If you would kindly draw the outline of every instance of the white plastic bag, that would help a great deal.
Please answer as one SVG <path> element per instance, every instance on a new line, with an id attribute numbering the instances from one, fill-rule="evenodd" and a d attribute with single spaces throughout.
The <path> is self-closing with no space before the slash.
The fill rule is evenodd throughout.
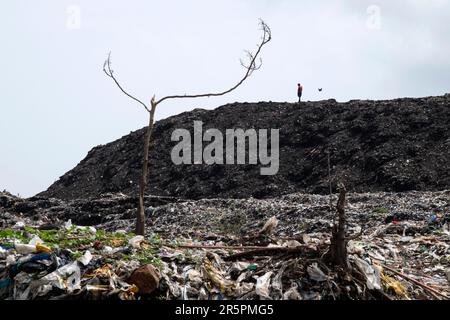
<path id="1" fill-rule="evenodd" d="M 92 259 L 92 255 L 89 250 L 87 250 L 82 257 L 78 258 L 77 261 L 78 261 L 85 266 L 87 266 L 90 262 Z"/>
<path id="2" fill-rule="evenodd" d="M 371 290 L 375 289 L 377 290 L 381 290 L 381 283 L 380 274 L 379 270 L 369 265 L 369 263 L 362 259 L 357 257 L 354 257 L 354 259 L 355 263 L 360 271 L 365 275 L 367 280 L 366 283 L 368 289 Z"/>
<path id="3" fill-rule="evenodd" d="M 129 245 L 136 249 L 139 249 L 141 244 L 144 240 L 144 237 L 141 235 L 139 235 L 134 237 L 129 240 Z"/>
<path id="4" fill-rule="evenodd" d="M 256 290 L 256 294 L 265 299 L 270 299 L 269 293 L 270 289 L 269 287 L 270 285 L 270 280 L 273 273 L 271 270 L 270 272 L 268 272 L 264 275 L 258 278 L 257 277 Z"/>

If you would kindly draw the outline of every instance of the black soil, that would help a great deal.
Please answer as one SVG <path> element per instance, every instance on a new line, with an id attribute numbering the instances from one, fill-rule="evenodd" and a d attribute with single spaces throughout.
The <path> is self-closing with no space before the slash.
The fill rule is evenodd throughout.
<path id="1" fill-rule="evenodd" d="M 423 191 L 450 189 L 450 94 L 441 97 L 409 98 L 384 101 L 367 101 L 359 100 L 341 103 L 331 100 L 298 104 L 267 102 L 230 104 L 211 111 L 198 109 L 157 122 L 152 143 L 149 176 L 149 194 L 193 199 L 206 198 L 264 198 L 295 192 L 315 193 L 324 194 L 328 192 L 328 153 L 329 149 L 333 184 L 343 178 L 350 192 L 392 191 L 397 192 L 414 190 Z M 170 141 L 174 129 L 185 128 L 193 132 L 193 120 L 204 121 L 204 130 L 215 127 L 225 133 L 225 129 L 241 128 L 246 129 L 280 129 L 280 172 L 274 176 L 261 176 L 259 165 L 174 165 L 171 160 L 171 150 L 178 143 Z M 84 159 L 39 196 L 67 199 L 96 197 L 105 192 L 119 192 L 136 195 L 142 160 L 143 128 L 111 143 L 93 148 Z"/>

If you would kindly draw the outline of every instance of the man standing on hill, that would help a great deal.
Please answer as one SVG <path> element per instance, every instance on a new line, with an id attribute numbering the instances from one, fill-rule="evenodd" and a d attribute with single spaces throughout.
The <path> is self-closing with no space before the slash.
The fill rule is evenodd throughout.
<path id="1" fill-rule="evenodd" d="M 297 93 L 299 100 L 299 104 L 301 101 L 302 93 L 303 89 L 302 85 L 299 83 L 298 82 L 298 88 Z"/>

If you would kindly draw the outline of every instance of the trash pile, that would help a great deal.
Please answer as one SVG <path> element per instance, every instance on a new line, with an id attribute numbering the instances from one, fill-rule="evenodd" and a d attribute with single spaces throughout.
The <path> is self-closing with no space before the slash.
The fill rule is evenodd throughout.
<path id="1" fill-rule="evenodd" d="M 143 298 L 176 299 L 345 299 L 446 299 L 450 297 L 449 276 L 449 232 L 446 228 L 441 234 L 411 240 L 399 235 L 387 243 L 378 238 L 385 230 L 380 230 L 360 241 L 352 241 L 349 245 L 351 271 L 336 270 L 321 259 L 329 244 L 329 237 L 326 233 L 304 234 L 301 239 L 282 240 L 267 246 L 232 246 L 222 242 L 217 243 L 192 241 L 188 244 L 166 243 L 154 236 L 149 239 L 120 232 L 108 234 L 87 228 L 54 232 L 39 232 L 29 229 L 9 235 L 10 243 L 2 243 L 0 251 L 0 298 L 5 299 L 132 299 Z M 403 268 L 402 253 L 412 256 L 419 265 Z M 46 235 L 49 242 L 42 240 L 38 235 Z M 410 271 L 420 269 L 422 274 L 414 274 Z M 20 242 L 28 234 L 29 240 Z M 276 219 L 267 222 L 273 226 Z M 3 230 L 2 241 L 6 238 Z"/>
<path id="2" fill-rule="evenodd" d="M 378 229 L 356 241 L 351 241 L 348 246 L 350 267 L 348 272 L 328 264 L 322 259 L 329 249 L 329 233 L 320 233 L 304 234 L 300 237 L 275 241 L 266 246 L 233 246 L 222 243 L 211 244 L 205 243 L 183 246 L 162 256 L 164 263 L 163 282 L 169 287 L 166 298 L 173 299 L 280 299 L 299 300 L 324 299 L 328 300 L 357 299 L 450 299 L 449 248 L 450 233 L 447 225 L 432 235 L 411 240 L 397 234 L 387 241 L 382 238 L 386 235 Z M 411 256 L 413 263 L 405 265 L 405 255 Z M 273 225 L 270 218 L 261 231 L 268 225 Z"/>
<path id="3" fill-rule="evenodd" d="M 57 220 L 48 206 L 32 215 L 12 213 L 0 208 L 0 220 L 4 221 L 0 233 L 0 299 L 26 300 L 31 299 L 225 299 L 253 300 L 276 299 L 302 300 L 383 299 L 450 299 L 450 237 L 449 192 L 399 194 L 350 194 L 347 209 L 347 230 L 349 235 L 361 234 L 347 244 L 349 269 L 345 270 L 332 265 L 325 258 L 329 249 L 331 228 L 335 212 L 329 207 L 330 199 L 325 196 L 294 194 L 275 199 L 257 200 L 204 200 L 168 204 L 146 209 L 148 229 L 146 238 L 129 232 L 134 222 L 131 217 L 125 219 L 122 212 L 106 217 L 96 226 L 77 226 L 70 221 L 62 222 Z"/>
<path id="4" fill-rule="evenodd" d="M 142 236 L 133 236 L 122 231 L 109 233 L 90 227 L 73 226 L 69 220 L 61 230 L 42 230 L 19 226 L 19 229 L 0 229 L 0 298 L 18 300 L 41 299 L 109 299 L 116 298 L 130 300 L 134 299 L 137 292 L 145 293 L 145 284 L 142 288 L 138 287 L 143 280 L 135 275 L 139 266 L 145 263 L 158 263 L 153 246 L 140 244 L 145 240 Z"/>

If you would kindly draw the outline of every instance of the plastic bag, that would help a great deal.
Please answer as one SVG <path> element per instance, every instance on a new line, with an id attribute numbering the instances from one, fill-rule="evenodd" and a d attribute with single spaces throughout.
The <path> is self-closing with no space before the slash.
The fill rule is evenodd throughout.
<path id="1" fill-rule="evenodd" d="M 366 283 L 368 289 L 371 290 L 375 289 L 376 290 L 381 290 L 381 286 L 380 273 L 378 269 L 373 267 L 369 265 L 369 263 L 362 259 L 355 256 L 354 259 L 355 263 L 360 271 L 364 274 L 367 280 Z"/>
<path id="2" fill-rule="evenodd" d="M 34 235 L 32 239 L 30 240 L 28 244 L 31 245 L 37 245 L 38 243 L 42 244 L 43 242 L 42 238 L 41 240 L 39 236 L 35 235 Z"/>
<path id="3" fill-rule="evenodd" d="M 24 255 L 33 253 L 36 251 L 36 247 L 35 245 L 27 244 L 16 243 L 14 246 L 15 246 L 15 251 L 16 249 L 17 253 L 22 254 Z"/>
<path id="4" fill-rule="evenodd" d="M 139 249 L 141 244 L 144 240 L 144 237 L 140 235 L 134 237 L 129 240 L 129 245 L 134 248 L 137 249 Z"/>
<path id="5" fill-rule="evenodd" d="M 270 271 L 268 272 L 262 276 L 257 278 L 257 281 L 255 290 L 256 294 L 265 299 L 270 299 L 269 293 L 270 289 L 270 280 L 273 273 L 274 272 Z"/>
<path id="6" fill-rule="evenodd" d="M 87 250 L 82 257 L 78 258 L 78 260 L 76 261 L 78 261 L 85 266 L 87 266 L 90 262 L 92 259 L 92 255 L 89 250 Z"/>
<path id="7" fill-rule="evenodd" d="M 70 293 L 77 289 L 81 289 L 80 285 L 81 279 L 81 271 L 78 265 L 77 261 L 73 262 L 73 263 L 66 265 L 47 275 L 38 280 L 36 280 L 36 284 L 44 285 L 48 285 L 50 284 L 54 287 L 58 288 L 62 290 L 66 290 Z"/>

